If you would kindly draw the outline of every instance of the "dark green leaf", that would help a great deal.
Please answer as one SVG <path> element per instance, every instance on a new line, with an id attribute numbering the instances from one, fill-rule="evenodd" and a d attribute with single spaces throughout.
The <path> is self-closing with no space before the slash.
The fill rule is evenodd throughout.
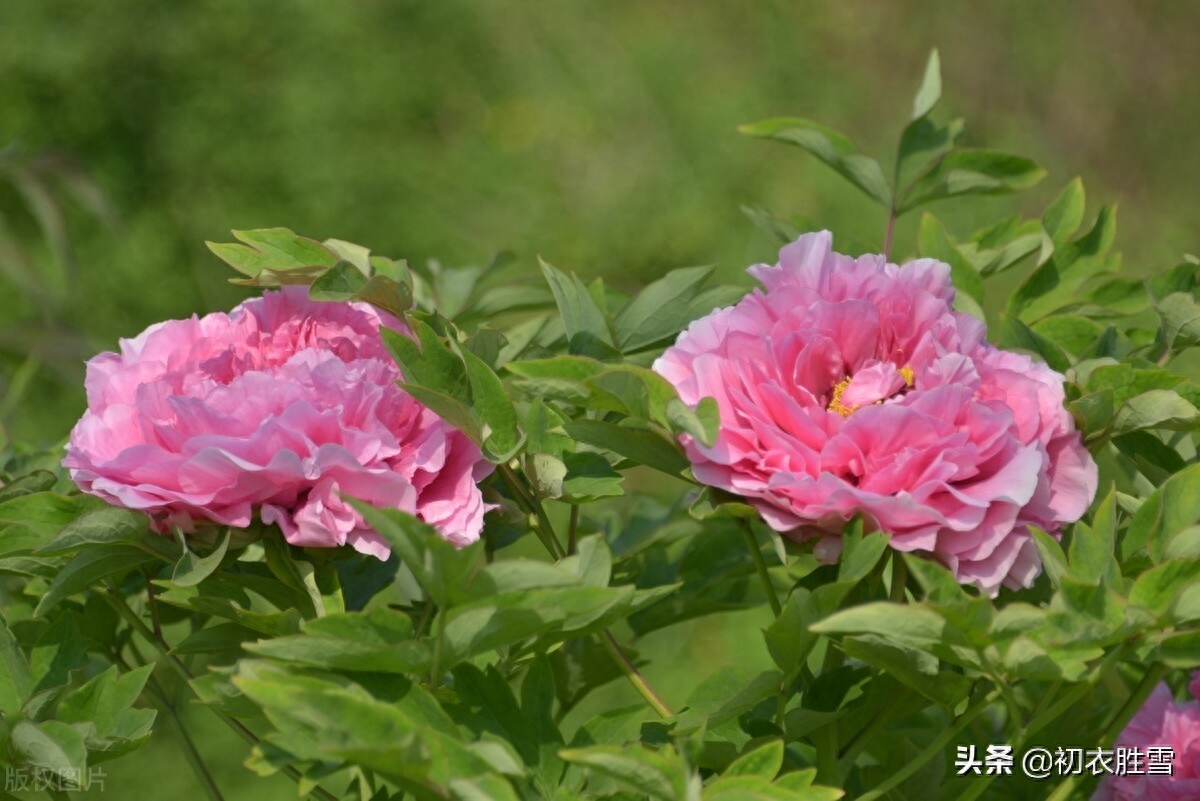
<path id="1" fill-rule="evenodd" d="M 97 545 L 80 552 L 69 562 L 53 580 L 38 603 L 35 614 L 41 615 L 62 600 L 86 589 L 106 578 L 117 577 L 151 562 L 156 558 L 138 548 L 123 544 Z"/>
<path id="2" fill-rule="evenodd" d="M 860 153 L 855 145 L 843 135 L 829 128 L 807 120 L 798 118 L 776 118 L 738 127 L 739 132 L 752 137 L 771 139 L 799 146 L 830 166 L 873 199 L 885 207 L 890 207 L 892 203 L 892 193 L 877 161 Z"/>
<path id="3" fill-rule="evenodd" d="M 691 321 L 691 302 L 698 293 L 700 287 L 713 272 L 713 267 L 693 267 L 674 270 L 645 288 L 616 315 L 613 322 L 617 347 L 624 352 L 634 351 L 674 336 Z"/>
<path id="4" fill-rule="evenodd" d="M 1033 186 L 1045 175 L 1046 171 L 1027 158 L 993 151 L 961 149 L 952 151 L 943 156 L 928 170 L 914 181 L 899 210 L 903 213 L 931 201 L 967 194 L 999 194 L 1015 192 Z"/>

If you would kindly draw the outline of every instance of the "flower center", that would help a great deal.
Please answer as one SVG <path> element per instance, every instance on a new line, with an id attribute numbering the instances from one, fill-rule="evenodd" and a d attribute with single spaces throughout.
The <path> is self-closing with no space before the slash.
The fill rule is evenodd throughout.
<path id="1" fill-rule="evenodd" d="M 913 385 L 915 371 L 908 365 L 898 368 L 890 363 L 875 363 L 864 368 L 853 376 L 848 375 L 833 386 L 827 410 L 847 418 L 856 410 L 866 405 L 882 403 L 886 399 Z"/>

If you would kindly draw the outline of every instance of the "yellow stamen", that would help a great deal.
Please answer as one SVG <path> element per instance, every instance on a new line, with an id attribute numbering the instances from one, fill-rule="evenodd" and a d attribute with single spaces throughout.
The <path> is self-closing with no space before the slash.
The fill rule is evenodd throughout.
<path id="1" fill-rule="evenodd" d="M 914 380 L 914 372 L 910 365 L 906 365 L 899 368 L 898 373 L 904 378 L 906 385 L 910 387 L 913 386 Z"/>
<path id="2" fill-rule="evenodd" d="M 836 413 L 843 417 L 849 417 L 856 407 L 850 407 L 843 404 L 841 400 L 842 395 L 852 381 L 851 377 L 847 376 L 841 381 L 834 385 L 830 402 L 827 407 L 828 411 Z"/>

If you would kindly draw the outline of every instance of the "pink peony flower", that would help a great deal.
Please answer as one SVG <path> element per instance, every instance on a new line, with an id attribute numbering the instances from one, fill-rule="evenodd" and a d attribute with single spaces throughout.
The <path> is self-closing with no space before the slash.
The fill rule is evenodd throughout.
<path id="1" fill-rule="evenodd" d="M 842 524 L 858 514 L 887 534 L 894 549 L 933 554 L 962 580 L 995 594 L 1000 586 L 1030 586 L 1041 567 L 1028 527 L 1033 524 L 1055 534 L 1086 511 L 1097 488 L 1097 470 L 1063 404 L 1062 376 L 1026 356 L 994 348 L 985 341 L 985 324 L 950 308 L 954 295 L 947 265 L 923 258 L 900 268 L 880 256 L 848 257 L 832 252 L 830 233 L 809 233 L 781 250 L 777 266 L 758 265 L 749 270 L 766 287 L 693 323 L 653 366 L 674 385 L 686 403 L 712 395 L 720 408 L 720 433 L 712 448 L 683 438 L 697 480 L 748 499 L 773 528 L 797 540 L 817 537 L 817 557 L 834 562 L 840 553 Z"/>
<path id="2" fill-rule="evenodd" d="M 386 559 L 389 547 L 338 494 L 415 514 L 459 546 L 479 539 L 487 507 L 476 484 L 493 469 L 473 442 L 396 386 L 401 374 L 384 347 L 379 331 L 381 324 L 404 332 L 402 323 L 366 304 L 311 302 L 304 287 L 287 287 L 245 302 L 230 312 L 157 323 L 132 340 L 121 340 L 121 353 L 102 353 L 87 364 L 88 409 L 72 431 L 64 463 L 80 488 L 117 505 L 147 512 L 160 533 L 177 526 L 189 531 L 200 519 L 236 527 L 249 526 L 256 511 L 264 524 L 277 524 L 290 544 L 334 548 L 348 543 L 360 551 Z"/>
<path id="3" fill-rule="evenodd" d="M 1092 797 L 1092 801 L 1192 801 L 1200 797 L 1200 700 L 1178 704 L 1174 702 L 1171 691 L 1165 683 L 1160 683 L 1118 738 L 1116 747 L 1138 750 L 1142 757 L 1138 767 L 1144 773 L 1106 776 Z M 1148 775 L 1147 748 L 1164 747 L 1172 750 L 1170 775 Z M 1195 672 L 1188 688 L 1194 698 L 1200 699 L 1200 672 Z"/>

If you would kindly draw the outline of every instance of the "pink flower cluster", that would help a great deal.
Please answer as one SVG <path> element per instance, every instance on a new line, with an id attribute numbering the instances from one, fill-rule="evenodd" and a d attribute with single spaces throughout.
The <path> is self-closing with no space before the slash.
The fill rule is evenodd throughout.
<path id="1" fill-rule="evenodd" d="M 230 312 L 157 323 L 132 340 L 122 340 L 120 353 L 102 353 L 87 364 L 88 409 L 72 431 L 64 464 L 79 487 L 116 505 L 147 512 L 160 532 L 178 526 L 190 531 L 200 519 L 236 527 L 249 526 L 256 511 L 264 524 L 277 524 L 290 544 L 331 548 L 345 544 L 385 559 L 389 547 L 341 497 L 341 492 L 380 507 L 402 509 L 435 526 L 449 541 L 461 546 L 479 539 L 487 507 L 476 484 L 493 469 L 474 443 L 396 386 L 400 373 L 381 342 L 380 325 L 403 331 L 403 324 L 365 304 L 311 302 L 304 287 L 288 287 L 245 302 Z"/>
<path id="2" fill-rule="evenodd" d="M 693 323 L 654 365 L 688 404 L 712 395 L 720 409 L 720 434 L 711 448 L 685 437 L 684 443 L 698 481 L 749 499 L 773 528 L 795 539 L 819 538 L 816 555 L 829 562 L 839 557 L 842 525 L 857 514 L 890 535 L 891 548 L 933 554 L 961 579 L 994 594 L 1000 586 L 1029 586 L 1040 571 L 1040 559 L 1028 529 L 1032 524 L 1053 533 L 1084 514 L 1097 488 L 1097 469 L 1063 405 L 1062 376 L 1026 356 L 989 346 L 982 321 L 954 311 L 949 266 L 926 258 L 899 268 L 881 256 L 850 257 L 832 252 L 830 233 L 809 233 L 782 249 L 776 266 L 758 265 L 749 270 L 766 287 Z"/>
<path id="3" fill-rule="evenodd" d="M 1170 775 L 1127 774 L 1106 776 L 1093 796 L 1091 801 L 1192 801 L 1200 797 L 1200 672 L 1193 673 L 1189 689 L 1195 700 L 1179 704 L 1174 702 L 1171 691 L 1165 683 L 1160 683 L 1117 740 L 1117 747 L 1136 748 L 1142 751 L 1152 747 L 1172 748 L 1173 756 Z"/>

